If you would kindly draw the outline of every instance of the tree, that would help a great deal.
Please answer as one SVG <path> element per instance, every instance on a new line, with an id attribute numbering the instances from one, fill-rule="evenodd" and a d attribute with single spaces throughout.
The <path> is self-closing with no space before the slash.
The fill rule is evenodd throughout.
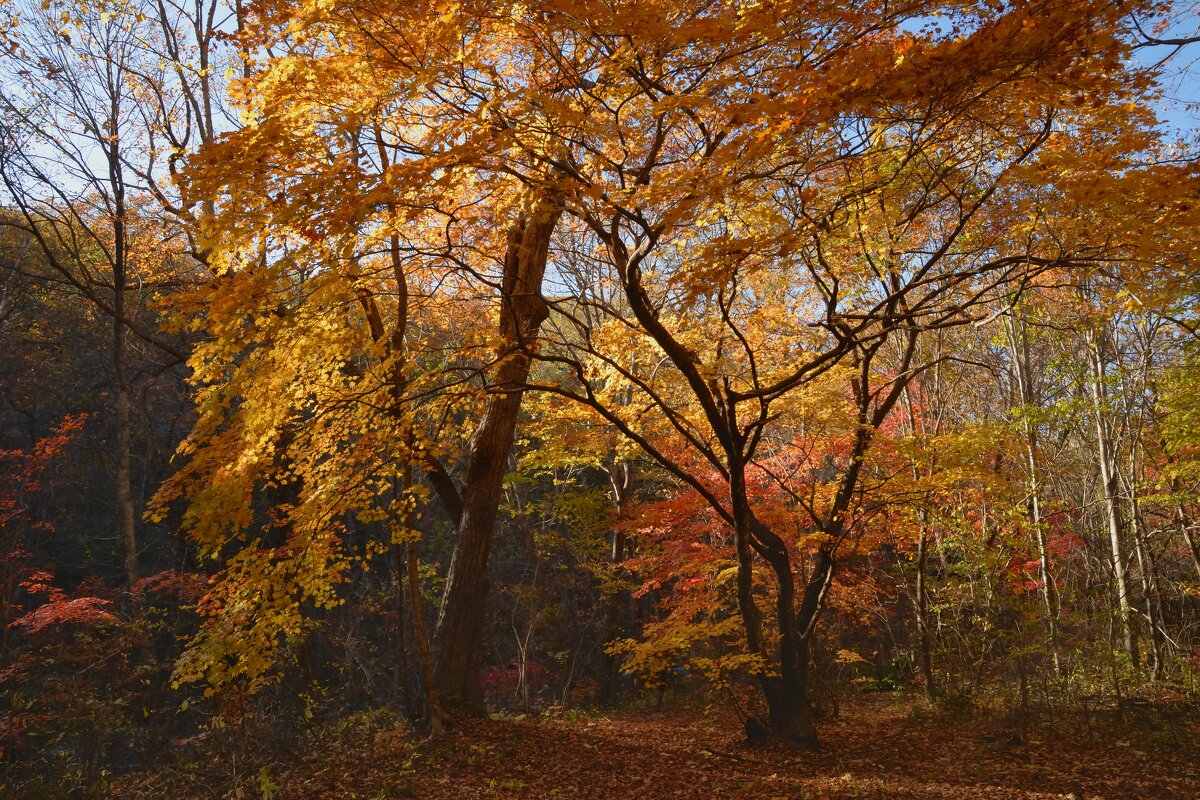
<path id="1" fill-rule="evenodd" d="M 292 499 L 282 510 L 289 551 L 307 553 L 318 539 L 329 561 L 303 567 L 308 586 L 286 591 L 290 620 L 304 602 L 335 603 L 331 587 L 343 576 L 341 515 L 398 517 L 393 481 L 410 466 L 423 470 L 459 536 L 434 639 L 438 689 L 448 701 L 481 710 L 481 628 L 490 542 L 530 357 L 527 346 L 548 311 L 539 294 L 552 230 L 561 212 L 551 193 L 527 190 L 509 172 L 501 122 L 487 118 L 477 71 L 495 70 L 511 31 L 482 31 L 428 9 L 409 9 L 413 39 L 404 39 L 388 15 L 347 6 L 329 13 L 312 9 L 258 9 L 260 24 L 247 47 L 291 50 L 246 78 L 246 117 L 256 121 L 208 149 L 192 166 L 189 203 L 205 206 L 205 239 L 219 279 L 195 294 L 192 308 L 205 312 L 210 340 L 197 354 L 197 379 L 210 384 L 192 443 L 193 459 L 163 496 L 190 493 L 192 533 L 208 554 L 223 553 L 227 534 L 257 535 L 252 499 L 266 483 L 286 482 Z M 456 482 L 449 434 L 465 412 L 475 419 Z M 255 651 L 272 648 L 280 620 L 266 617 Z M 240 551 L 238 564 L 259 563 L 278 548 Z M 344 43 L 332 51 L 309 47 L 322 30 Z M 463 35 L 480 49 L 467 61 L 456 60 Z M 348 481 L 356 490 L 330 498 L 327 482 Z M 362 190 L 350 198 L 339 193 L 346 182 Z M 336 367 L 309 361 L 320 352 Z M 247 578 L 226 568 L 232 585 Z M 369 430 L 386 419 L 386 433 Z M 252 325 L 237 322 L 250 312 Z"/>
<path id="2" fill-rule="evenodd" d="M 208 296 L 212 343 L 195 362 L 212 415 L 196 431 L 197 467 L 175 484 L 180 489 L 236 465 L 242 478 L 195 494 L 234 497 L 233 530 L 244 533 L 254 516 L 248 503 L 281 453 L 300 459 L 286 426 L 333 412 L 288 378 L 324 347 L 337 369 L 320 372 L 322 391 L 371 420 L 378 406 L 353 405 L 375 388 L 396 384 L 394 364 L 422 365 L 403 380 L 407 400 L 384 404 L 423 419 L 476 376 L 483 379 L 461 490 L 425 438 L 398 430 L 370 464 L 401 458 L 422 467 L 460 533 L 436 635 L 439 682 L 445 694 L 477 709 L 480 627 L 490 535 L 522 391 L 528 384 L 587 403 L 711 505 L 735 534 L 742 620 L 749 650 L 768 665 L 759 674 L 776 736 L 815 744 L 805 693 L 806 654 L 842 547 L 872 505 L 863 498 L 863 464 L 873 440 L 914 377 L 935 365 L 917 345 L 924 332 L 984 319 L 986 305 L 1010 297 L 1040 273 L 1131 256 L 1135 230 L 1102 241 L 1093 234 L 1094 208 L 1122 191 L 1169 178 L 1166 170 L 1143 177 L 1138 158 L 1153 142 L 1147 101 L 1153 78 L 1126 65 L 1121 23 L 1137 4 L 1045 2 L 994 7 L 890 3 L 857 7 L 685 5 L 665 1 L 613 6 L 463 6 L 446 15 L 403 3 L 256 7 L 248 48 L 268 54 L 241 88 L 249 127 L 208 149 L 191 169 L 191 199 L 214 204 L 207 231 L 221 278 Z M 837 379 L 844 386 L 849 438 L 820 478 L 787 485 L 812 550 L 812 570 L 797 584 L 794 541 L 761 520 L 746 486 L 769 457 L 797 447 L 791 410 L 820 382 Z M 555 306 L 572 331 L 546 351 L 537 333 L 548 314 L 540 289 L 557 231 L 588 243 L 603 271 L 602 288 Z M 490 306 L 492 332 L 451 354 L 448 368 L 422 355 L 435 341 L 415 337 L 437 327 L 409 321 L 403 349 L 384 334 L 418 307 L 412 290 L 421 274 L 423 311 L 475 314 Z M 774 620 L 755 601 L 754 564 L 761 559 L 772 575 Z M 564 368 L 560 381 L 529 380 L 535 356 Z M 228 408 L 234 421 L 262 411 L 237 434 L 220 432 Z M 377 297 L 399 297 L 405 310 L 385 321 Z M 336 513 L 379 502 L 377 486 Z M 692 472 L 692 462 L 715 471 L 712 483 Z"/>
<path id="3" fill-rule="evenodd" d="M 739 570 L 739 601 L 749 649 L 771 665 L 759 676 L 776 736 L 816 744 L 804 687 L 808 647 L 832 577 L 839 547 L 859 525 L 864 458 L 908 383 L 935 362 L 916 360 L 921 333 L 983 318 L 982 306 L 1016 290 L 1046 269 L 1070 270 L 1117 255 L 1128 242 L 1100 241 L 1081 230 L 1081 208 L 1043 212 L 1043 196 L 1061 181 L 1108 182 L 1113 173 L 1067 153 L 1111 136 L 1120 144 L 1106 146 L 1111 165 L 1135 158 L 1148 115 L 1115 118 L 1119 104 L 1139 106 L 1148 77 L 1110 71 L 1126 48 L 1116 34 L 1121 11 L 1110 5 L 1045 4 L 944 12 L 958 23 L 955 33 L 901 22 L 917 11 L 908 7 L 784 11 L 738 17 L 720 5 L 684 11 L 656 7 L 617 22 L 588 18 L 600 51 L 584 96 L 597 95 L 576 154 L 557 162 L 580 186 L 568 207 L 602 246 L 624 306 L 589 297 L 624 335 L 617 350 L 597 336 L 562 343 L 570 382 L 539 387 L 589 403 L 679 479 L 706 498 L 736 534 Z M 840 368 L 849 392 L 848 409 L 855 421 L 848 448 L 819 493 L 795 491 L 796 507 L 817 539 L 813 567 L 799 588 L 790 542 L 761 520 L 747 491 L 748 476 L 788 442 L 786 405 L 802 401 L 809 386 Z M 754 561 L 769 563 L 775 588 L 773 636 L 767 638 L 753 589 Z M 709 485 L 676 458 L 671 453 L 692 452 L 722 477 Z M 623 356 L 631 350 L 656 353 L 654 370 L 631 370 Z M 629 405 L 614 404 L 613 382 L 635 394 Z M 640 32 L 613 39 L 609 51 L 600 32 L 613 28 Z M 643 421 L 650 409 L 668 424 L 646 433 Z M 1047 39 L 1024 35 L 1033 28 L 1057 31 Z M 1090 108 L 1082 99 L 1085 92 L 1104 98 Z"/>
<path id="4" fill-rule="evenodd" d="M 134 491 L 131 338 L 153 350 L 162 371 L 184 360 L 184 346 L 158 331 L 153 317 L 146 309 L 151 294 L 177 284 L 189 270 L 176 235 L 147 198 L 167 200 L 161 190 L 149 193 L 139 180 L 153 184 L 158 176 L 157 136 L 174 128 L 167 92 L 158 81 L 146 44 L 146 17 L 133 5 L 117 2 L 93 10 L 71 2 L 9 8 L 10 19 L 23 21 L 7 31 L 5 62 L 23 81 L 6 84 L 0 98 L 6 119 L 0 130 L 0 177 L 14 211 L 0 222 L 36 249 L 50 276 L 30 271 L 24 277 L 62 283 L 110 319 L 109 361 L 112 378 L 116 440 L 112 448 L 113 476 L 126 583 L 132 587 L 139 578 L 138 505 Z M 148 92 L 158 99 L 158 106 L 142 105 Z"/>

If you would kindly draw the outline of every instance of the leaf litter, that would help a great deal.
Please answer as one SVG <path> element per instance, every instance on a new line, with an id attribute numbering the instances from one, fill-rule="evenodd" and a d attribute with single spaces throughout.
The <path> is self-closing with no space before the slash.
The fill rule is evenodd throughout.
<path id="1" fill-rule="evenodd" d="M 1134 729 L 1100 721 L 1019 722 L 977 714 L 969 718 L 936 713 L 918 702 L 892 696 L 865 696 L 844 707 L 840 716 L 821 722 L 822 750 L 813 754 L 776 745 L 750 747 L 740 738 L 741 720 L 725 709 L 460 720 L 453 733 L 431 741 L 405 727 L 334 738 L 309 736 L 291 755 L 274 754 L 255 768 L 243 766 L 241 784 L 234 786 L 229 775 L 199 774 L 216 766 L 197 760 L 157 775 L 130 776 L 112 787 L 112 797 L 141 798 L 168 790 L 175 797 L 230 797 L 271 800 L 317 800 L 419 798 L 426 800 L 465 800 L 501 798 L 563 798 L 567 800 L 672 800 L 676 798 L 746 798 L 750 800 L 839 800 L 847 798 L 1066 800 L 1187 799 L 1200 798 L 1200 725 L 1194 711 L 1172 726 Z"/>

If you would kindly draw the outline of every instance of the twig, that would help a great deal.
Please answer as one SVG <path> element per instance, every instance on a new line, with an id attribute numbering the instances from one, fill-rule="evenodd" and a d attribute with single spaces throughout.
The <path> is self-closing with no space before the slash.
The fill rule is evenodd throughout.
<path id="1" fill-rule="evenodd" d="M 763 764 L 765 763 L 757 759 L 750 758 L 731 753 L 716 750 L 709 747 L 704 747 L 699 751 L 703 754 L 722 757 L 745 763 Z"/>

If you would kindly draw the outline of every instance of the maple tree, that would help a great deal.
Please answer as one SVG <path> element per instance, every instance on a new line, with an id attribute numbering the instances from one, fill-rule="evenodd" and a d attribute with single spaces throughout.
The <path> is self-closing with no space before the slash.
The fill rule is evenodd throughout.
<path id="1" fill-rule="evenodd" d="M 1079 270 L 1092 261 L 1119 258 L 1135 244 L 1097 240 L 1080 229 L 1080 209 L 1063 208 L 1053 217 L 1031 210 L 1030 199 L 1063 180 L 1075 185 L 1114 179 L 1102 161 L 1133 166 L 1151 140 L 1137 115 L 1139 78 L 1128 72 L 1112 83 L 1092 80 L 1122 56 L 1113 7 L 1045 4 L 964 18 L 969 33 L 943 38 L 936 26 L 913 34 L 898 23 L 907 9 L 872 10 L 859 19 L 835 12 L 839 26 L 817 46 L 796 31 L 822 27 L 822 16 L 809 9 L 758 20 L 765 30 L 727 13 L 674 17 L 656 10 L 659 28 L 646 18 L 648 55 L 639 61 L 638 36 L 627 44 L 634 80 L 619 108 L 648 106 L 640 130 L 597 102 L 599 120 L 584 130 L 584 155 L 559 160 L 581 187 L 571 209 L 604 249 L 621 302 L 589 297 L 620 329 L 616 347 L 583 325 L 564 343 L 575 386 L 542 386 L 590 404 L 708 502 L 733 530 L 737 540 L 739 605 L 750 652 L 768 659 L 760 677 L 776 734 L 816 744 L 804 690 L 808 643 L 832 578 L 838 547 L 855 529 L 864 457 L 910 380 L 934 362 L 915 360 L 920 332 L 975 321 L 972 311 L 1046 270 Z M 778 435 L 795 425 L 784 407 L 816 381 L 839 371 L 849 387 L 850 438 L 822 492 L 791 488 L 806 534 L 815 538 L 814 565 L 799 588 L 788 539 L 758 515 L 747 490 L 748 474 L 790 445 Z M 776 644 L 769 644 L 753 589 L 755 557 L 769 563 L 774 577 Z M 664 438 L 701 459 L 721 476 L 708 484 L 672 453 Z M 1066 154 L 1100 137 L 1108 152 L 1076 162 Z M 648 348 L 661 356 L 639 371 L 627 358 Z M 624 158 L 605 161 L 607 125 Z M 1031 28 L 1058 32 L 1047 39 L 1016 34 Z M 608 88 L 602 66 L 593 92 Z M 630 391 L 632 402 L 615 402 L 613 395 Z"/>
<path id="2" fill-rule="evenodd" d="M 1152 76 L 1127 64 L 1121 21 L 1139 7 L 1063 2 L 983 8 L 918 4 L 846 10 L 813 6 L 538 6 L 495 15 L 481 6 L 442 11 L 395 4 L 255 7 L 242 36 L 253 69 L 240 88 L 247 126 L 203 152 L 190 173 L 189 198 L 215 204 L 205 224 L 219 280 L 198 295 L 211 337 L 196 362 L 209 413 L 188 448 L 201 448 L 172 491 L 209 477 L 189 516 L 214 554 L 230 529 L 245 534 L 259 485 L 290 481 L 302 500 L 286 509 L 292 557 L 319 558 L 284 568 L 303 580 L 289 601 L 337 602 L 331 588 L 346 572 L 337 517 L 379 504 L 384 472 L 400 463 L 422 467 L 460 533 L 435 636 L 440 689 L 476 708 L 488 547 L 521 397 L 548 310 L 540 289 L 557 229 L 599 247 L 600 283 L 557 309 L 560 340 L 538 357 L 566 368 L 564 381 L 532 384 L 585 402 L 712 506 L 736 536 L 740 617 L 777 736 L 816 743 L 804 690 L 806 652 L 834 572 L 838 547 L 855 532 L 865 455 L 910 381 L 935 362 L 917 356 L 920 333 L 983 319 L 984 309 L 1043 272 L 1130 257 L 1137 240 L 1091 235 L 1096 203 L 1185 178 L 1180 168 L 1138 171 L 1140 157 L 1154 144 L 1148 102 Z M 801 423 L 789 411 L 819 382 L 837 379 L 844 388 L 845 445 L 832 455 L 832 474 L 790 491 L 814 565 L 798 587 L 791 538 L 763 521 L 747 493 L 748 475 L 794 446 L 786 433 Z M 465 371 L 484 378 L 461 491 L 419 431 L 415 380 L 436 406 Z M 456 364 L 423 372 L 418 315 L 473 306 L 496 315 Z M 281 550 L 250 548 L 231 561 L 235 586 L 282 568 Z M 774 592 L 772 635 L 754 596 L 754 559 L 770 564 Z M 308 436 L 344 413 L 362 426 L 335 446 Z M 331 501 L 329 470 L 376 480 Z M 717 475 L 707 482 L 672 453 L 693 453 Z M 629 363 L 626 354 L 649 349 L 658 365 Z M 379 411 L 405 423 L 380 437 Z M 574 322 L 584 306 L 600 314 L 603 324 Z"/>
<path id="3" fill-rule="evenodd" d="M 5 764 L 25 791 L 81 791 L 175 750 L 193 763 L 254 764 L 218 779 L 231 793 L 308 794 L 316 774 L 277 774 L 271 743 L 303 729 L 318 739 L 359 718 L 394 724 L 393 706 L 429 734 L 457 728 L 413 774 L 423 793 L 469 741 L 471 766 L 498 756 L 490 734 L 456 722 L 492 707 L 526 714 L 572 706 L 704 697 L 776 765 L 790 746 L 845 745 L 871 690 L 922 692 L 918 714 L 1004 708 L 1026 738 L 1034 719 L 1085 729 L 1200 693 L 1194 602 L 1199 576 L 1195 402 L 1200 161 L 1170 92 L 1190 74 L 1189 4 L 1083 0 L 797 2 L 536 0 L 517 4 L 339 0 L 0 2 L 0 61 L 21 78 L 1 85 L 0 160 L 0 446 L 16 464 L 64 418 L 92 414 L 46 488 L 0 510 L 10 551 L 0 672 Z M 610 756 L 623 725 L 636 733 L 670 726 L 623 719 L 550 722 L 568 739 L 586 727 Z M 559 789 L 532 754 L 481 793 Z M 722 759 L 721 790 L 751 761 L 728 743 L 704 757 Z M 893 791 L 888 777 L 877 785 L 806 783 L 804 790 Z M 911 719 L 921 741 L 958 727 Z M 195 407 L 182 400 L 186 358 Z M 58 535 L 21 521 L 45 516 Z"/>
<path id="4" fill-rule="evenodd" d="M 17 602 L 18 587 L 27 588 L 26 583 L 39 583 L 31 578 L 34 572 L 45 575 L 30 562 L 32 556 L 27 539 L 31 530 L 46 530 L 50 526 L 43 520 L 31 518 L 27 497 L 41 489 L 40 478 L 49 461 L 64 449 L 85 422 L 85 418 L 67 418 L 59 424 L 53 435 L 39 440 L 31 452 L 0 450 L 0 456 L 5 466 L 5 481 L 0 499 L 0 530 L 4 535 L 2 560 L 3 578 L 0 612 L 0 648 L 7 650 L 12 626 L 28 616 L 20 613 L 23 609 Z"/>

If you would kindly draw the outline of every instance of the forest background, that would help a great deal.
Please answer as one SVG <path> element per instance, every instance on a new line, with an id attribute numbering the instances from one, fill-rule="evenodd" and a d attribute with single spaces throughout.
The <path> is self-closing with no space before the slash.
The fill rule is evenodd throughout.
<path id="1" fill-rule="evenodd" d="M 8 0 L 0 6 L 0 633 L 0 752 L 12 796 L 102 791 L 117 774 L 159 768 L 185 751 L 236 746 L 209 734 L 233 728 L 240 747 L 384 709 L 437 736 L 494 709 L 520 713 L 686 700 L 727 707 L 749 734 L 788 748 L 818 749 L 822 723 L 862 691 L 909 692 L 936 708 L 1067 715 L 1142 706 L 1193 715 L 1200 686 L 1200 307 L 1200 176 L 1195 106 L 1196 8 L 1186 3 L 1038 2 L 591 2 L 477 3 Z"/>

